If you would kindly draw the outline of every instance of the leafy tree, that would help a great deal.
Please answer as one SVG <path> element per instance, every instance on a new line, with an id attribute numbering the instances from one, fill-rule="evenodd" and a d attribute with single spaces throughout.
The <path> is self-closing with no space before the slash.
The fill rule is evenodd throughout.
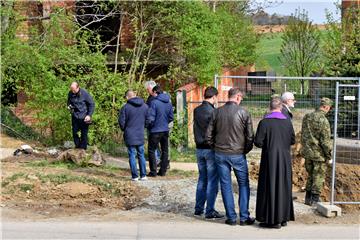
<path id="1" fill-rule="evenodd" d="M 325 60 L 324 65 L 324 70 L 327 75 L 334 76 L 338 76 L 355 77 L 360 76 L 360 8 L 349 8 L 343 17 L 340 24 L 335 20 L 331 13 L 327 13 L 327 28 L 325 34 L 325 39 L 323 47 L 323 51 Z"/>
<path id="2" fill-rule="evenodd" d="M 325 39 L 323 47 L 324 59 L 323 71 L 329 76 L 356 77 L 360 77 L 360 9 L 356 7 L 351 7 L 344 12 L 340 24 L 329 12 L 327 15 L 327 28 L 325 34 Z M 339 101 L 338 132 L 339 137 L 355 138 L 359 136 L 358 127 L 359 111 L 359 101 Z M 349 95 L 358 96 L 358 88 L 341 88 L 340 90 L 339 96 Z M 341 81 L 342 84 L 354 84 L 354 81 Z"/>
<path id="3" fill-rule="evenodd" d="M 92 36 L 90 32 L 84 31 L 78 34 L 74 34 L 77 27 L 73 22 L 71 17 L 61 13 L 51 14 L 49 23 L 43 25 L 42 34 L 37 34 L 35 28 L 31 39 L 24 41 L 14 37 L 14 31 L 19 20 L 15 18 L 7 32 L 2 37 L 1 51 L 3 62 L 1 70 L 2 78 L 2 89 L 6 89 L 8 86 L 15 87 L 15 92 L 24 91 L 28 97 L 25 108 L 37 117 L 36 126 L 39 131 L 48 136 L 51 143 L 60 143 L 65 140 L 71 139 L 70 120 L 70 115 L 66 107 L 66 103 L 69 84 L 73 81 L 77 81 L 92 94 L 96 103 L 96 109 L 93 118 L 94 126 L 90 128 L 90 139 L 95 143 L 108 141 L 119 131 L 116 122 L 118 109 L 124 101 L 122 94 L 127 86 L 123 75 L 110 73 L 106 65 L 106 57 L 98 50 L 90 50 L 87 39 Z"/>
<path id="4" fill-rule="evenodd" d="M 280 61 L 287 71 L 290 76 L 302 76 L 300 77 L 308 76 L 317 68 L 316 64 L 321 54 L 319 50 L 320 38 L 320 34 L 318 30 L 309 19 L 307 13 L 304 11 L 297 10 L 293 16 L 290 19 L 282 35 L 282 41 Z M 301 93 L 304 93 L 305 81 L 301 79 Z"/>

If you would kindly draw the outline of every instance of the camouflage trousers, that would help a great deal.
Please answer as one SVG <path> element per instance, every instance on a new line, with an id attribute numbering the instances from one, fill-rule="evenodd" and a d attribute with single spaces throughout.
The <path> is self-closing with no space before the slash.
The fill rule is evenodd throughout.
<path id="1" fill-rule="evenodd" d="M 307 159 L 305 159 L 305 167 L 308 174 L 308 177 L 306 185 L 306 191 L 309 191 L 314 194 L 318 194 L 320 195 L 322 190 L 325 179 L 325 175 L 327 167 L 327 165 L 325 161 L 315 161 Z"/>

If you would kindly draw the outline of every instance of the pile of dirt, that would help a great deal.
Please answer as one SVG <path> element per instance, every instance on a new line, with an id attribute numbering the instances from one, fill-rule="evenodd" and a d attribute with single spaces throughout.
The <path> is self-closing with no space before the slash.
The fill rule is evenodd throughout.
<path id="1" fill-rule="evenodd" d="M 296 191 L 304 191 L 305 189 L 307 177 L 307 173 L 305 167 L 305 160 L 301 155 L 301 132 L 297 132 L 295 140 L 296 139 L 295 143 L 292 147 L 292 155 L 293 159 L 292 164 L 292 168 L 293 178 L 292 176 L 293 184 L 293 190 Z"/>
<path id="2" fill-rule="evenodd" d="M 360 202 L 360 165 L 344 164 L 336 164 L 336 173 L 335 190 L 336 188 L 335 197 L 335 201 L 342 202 Z M 324 201 L 330 201 L 331 187 L 331 168 L 328 168 L 325 184 L 321 196 Z M 356 210 L 360 211 L 360 204 L 350 205 L 346 204 L 341 207 L 346 210 Z"/>
<path id="3" fill-rule="evenodd" d="M 335 200 L 340 201 L 349 202 L 360 201 L 360 165 L 355 165 L 339 163 L 336 166 L 336 189 Z M 301 138 L 301 132 L 296 134 L 296 144 L 292 147 L 293 163 L 293 185 L 294 191 L 301 191 L 305 190 L 306 183 L 307 177 L 307 173 L 304 165 L 306 160 L 301 156 L 300 152 L 302 147 L 300 142 Z M 325 182 L 321 196 L 323 201 L 330 201 L 332 168 L 331 165 L 328 165 Z M 360 205 L 343 205 L 342 207 L 346 210 L 352 209 L 355 210 L 360 210 Z"/>
<path id="4" fill-rule="evenodd" d="M 67 169 L 52 167 L 29 167 L 23 162 L 6 162 L 2 164 L 3 173 L 2 178 L 2 188 L 1 203 L 6 206 L 21 209 L 31 209 L 40 213 L 48 213 L 56 215 L 71 215 L 101 208 L 111 208 L 123 210 L 130 210 L 142 204 L 145 197 L 149 194 L 148 190 L 130 181 L 127 176 L 129 172 L 119 173 L 108 173 L 99 169 L 95 169 L 92 171 L 81 171 L 81 169 Z"/>

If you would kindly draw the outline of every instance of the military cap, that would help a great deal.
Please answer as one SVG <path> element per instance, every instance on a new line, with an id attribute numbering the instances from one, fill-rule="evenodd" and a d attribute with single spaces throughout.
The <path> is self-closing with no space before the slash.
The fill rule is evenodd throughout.
<path id="1" fill-rule="evenodd" d="M 323 106 L 330 106 L 330 108 L 333 104 L 333 101 L 331 99 L 324 97 L 322 99 L 321 97 L 320 105 Z"/>

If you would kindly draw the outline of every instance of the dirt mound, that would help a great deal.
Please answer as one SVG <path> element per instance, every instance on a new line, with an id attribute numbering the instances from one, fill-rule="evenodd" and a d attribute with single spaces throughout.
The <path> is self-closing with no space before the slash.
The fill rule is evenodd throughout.
<path id="1" fill-rule="evenodd" d="M 34 163 L 14 162 L 3 162 L 2 167 L 3 172 L 2 179 L 2 188 L 1 203 L 12 208 L 23 209 L 30 209 L 41 214 L 47 213 L 56 216 L 63 216 L 72 215 L 92 210 L 104 208 L 127 210 L 132 209 L 142 204 L 145 197 L 149 195 L 148 190 L 130 181 L 124 175 L 128 176 L 128 172 L 117 171 L 98 168 L 83 168 L 90 171 L 82 171 L 82 168 L 71 169 L 63 168 L 62 165 L 37 165 L 28 165 Z"/>
<path id="2" fill-rule="evenodd" d="M 335 187 L 336 191 L 335 194 L 335 201 L 342 202 L 360 202 L 360 166 L 351 164 L 336 164 L 336 176 Z M 325 185 L 323 189 L 322 195 L 321 195 L 324 201 L 330 201 L 331 187 L 331 168 L 328 168 Z M 346 204 L 341 206 L 346 210 L 360 210 L 360 204 L 354 205 L 350 205 Z"/>
<path id="3" fill-rule="evenodd" d="M 57 186 L 57 187 L 62 194 L 75 198 L 76 197 L 85 196 L 89 196 L 100 192 L 98 188 L 87 184 L 76 182 L 71 182 L 69 183 L 61 184 Z"/>
<path id="4" fill-rule="evenodd" d="M 296 141 L 294 145 L 292 147 L 292 154 L 293 160 L 292 164 L 293 178 L 292 176 L 293 184 L 293 190 L 296 191 L 301 191 L 305 190 L 306 183 L 307 177 L 307 173 L 305 167 L 305 160 L 301 155 L 301 132 L 296 133 Z"/>
<path id="5" fill-rule="evenodd" d="M 353 201 L 360 201 L 360 165 L 354 165 L 344 164 L 336 164 L 336 183 L 335 187 L 336 189 L 335 200 L 338 201 L 352 202 Z M 301 149 L 301 131 L 296 136 L 296 144 L 292 147 L 293 161 L 293 187 L 295 191 L 301 190 L 305 189 L 307 177 L 307 173 L 304 165 L 305 163 L 305 159 L 303 159 L 300 153 Z M 330 201 L 332 167 L 328 165 L 325 182 L 321 196 L 324 201 Z M 342 207 L 346 210 L 360 210 L 360 205 L 343 205 Z"/>

